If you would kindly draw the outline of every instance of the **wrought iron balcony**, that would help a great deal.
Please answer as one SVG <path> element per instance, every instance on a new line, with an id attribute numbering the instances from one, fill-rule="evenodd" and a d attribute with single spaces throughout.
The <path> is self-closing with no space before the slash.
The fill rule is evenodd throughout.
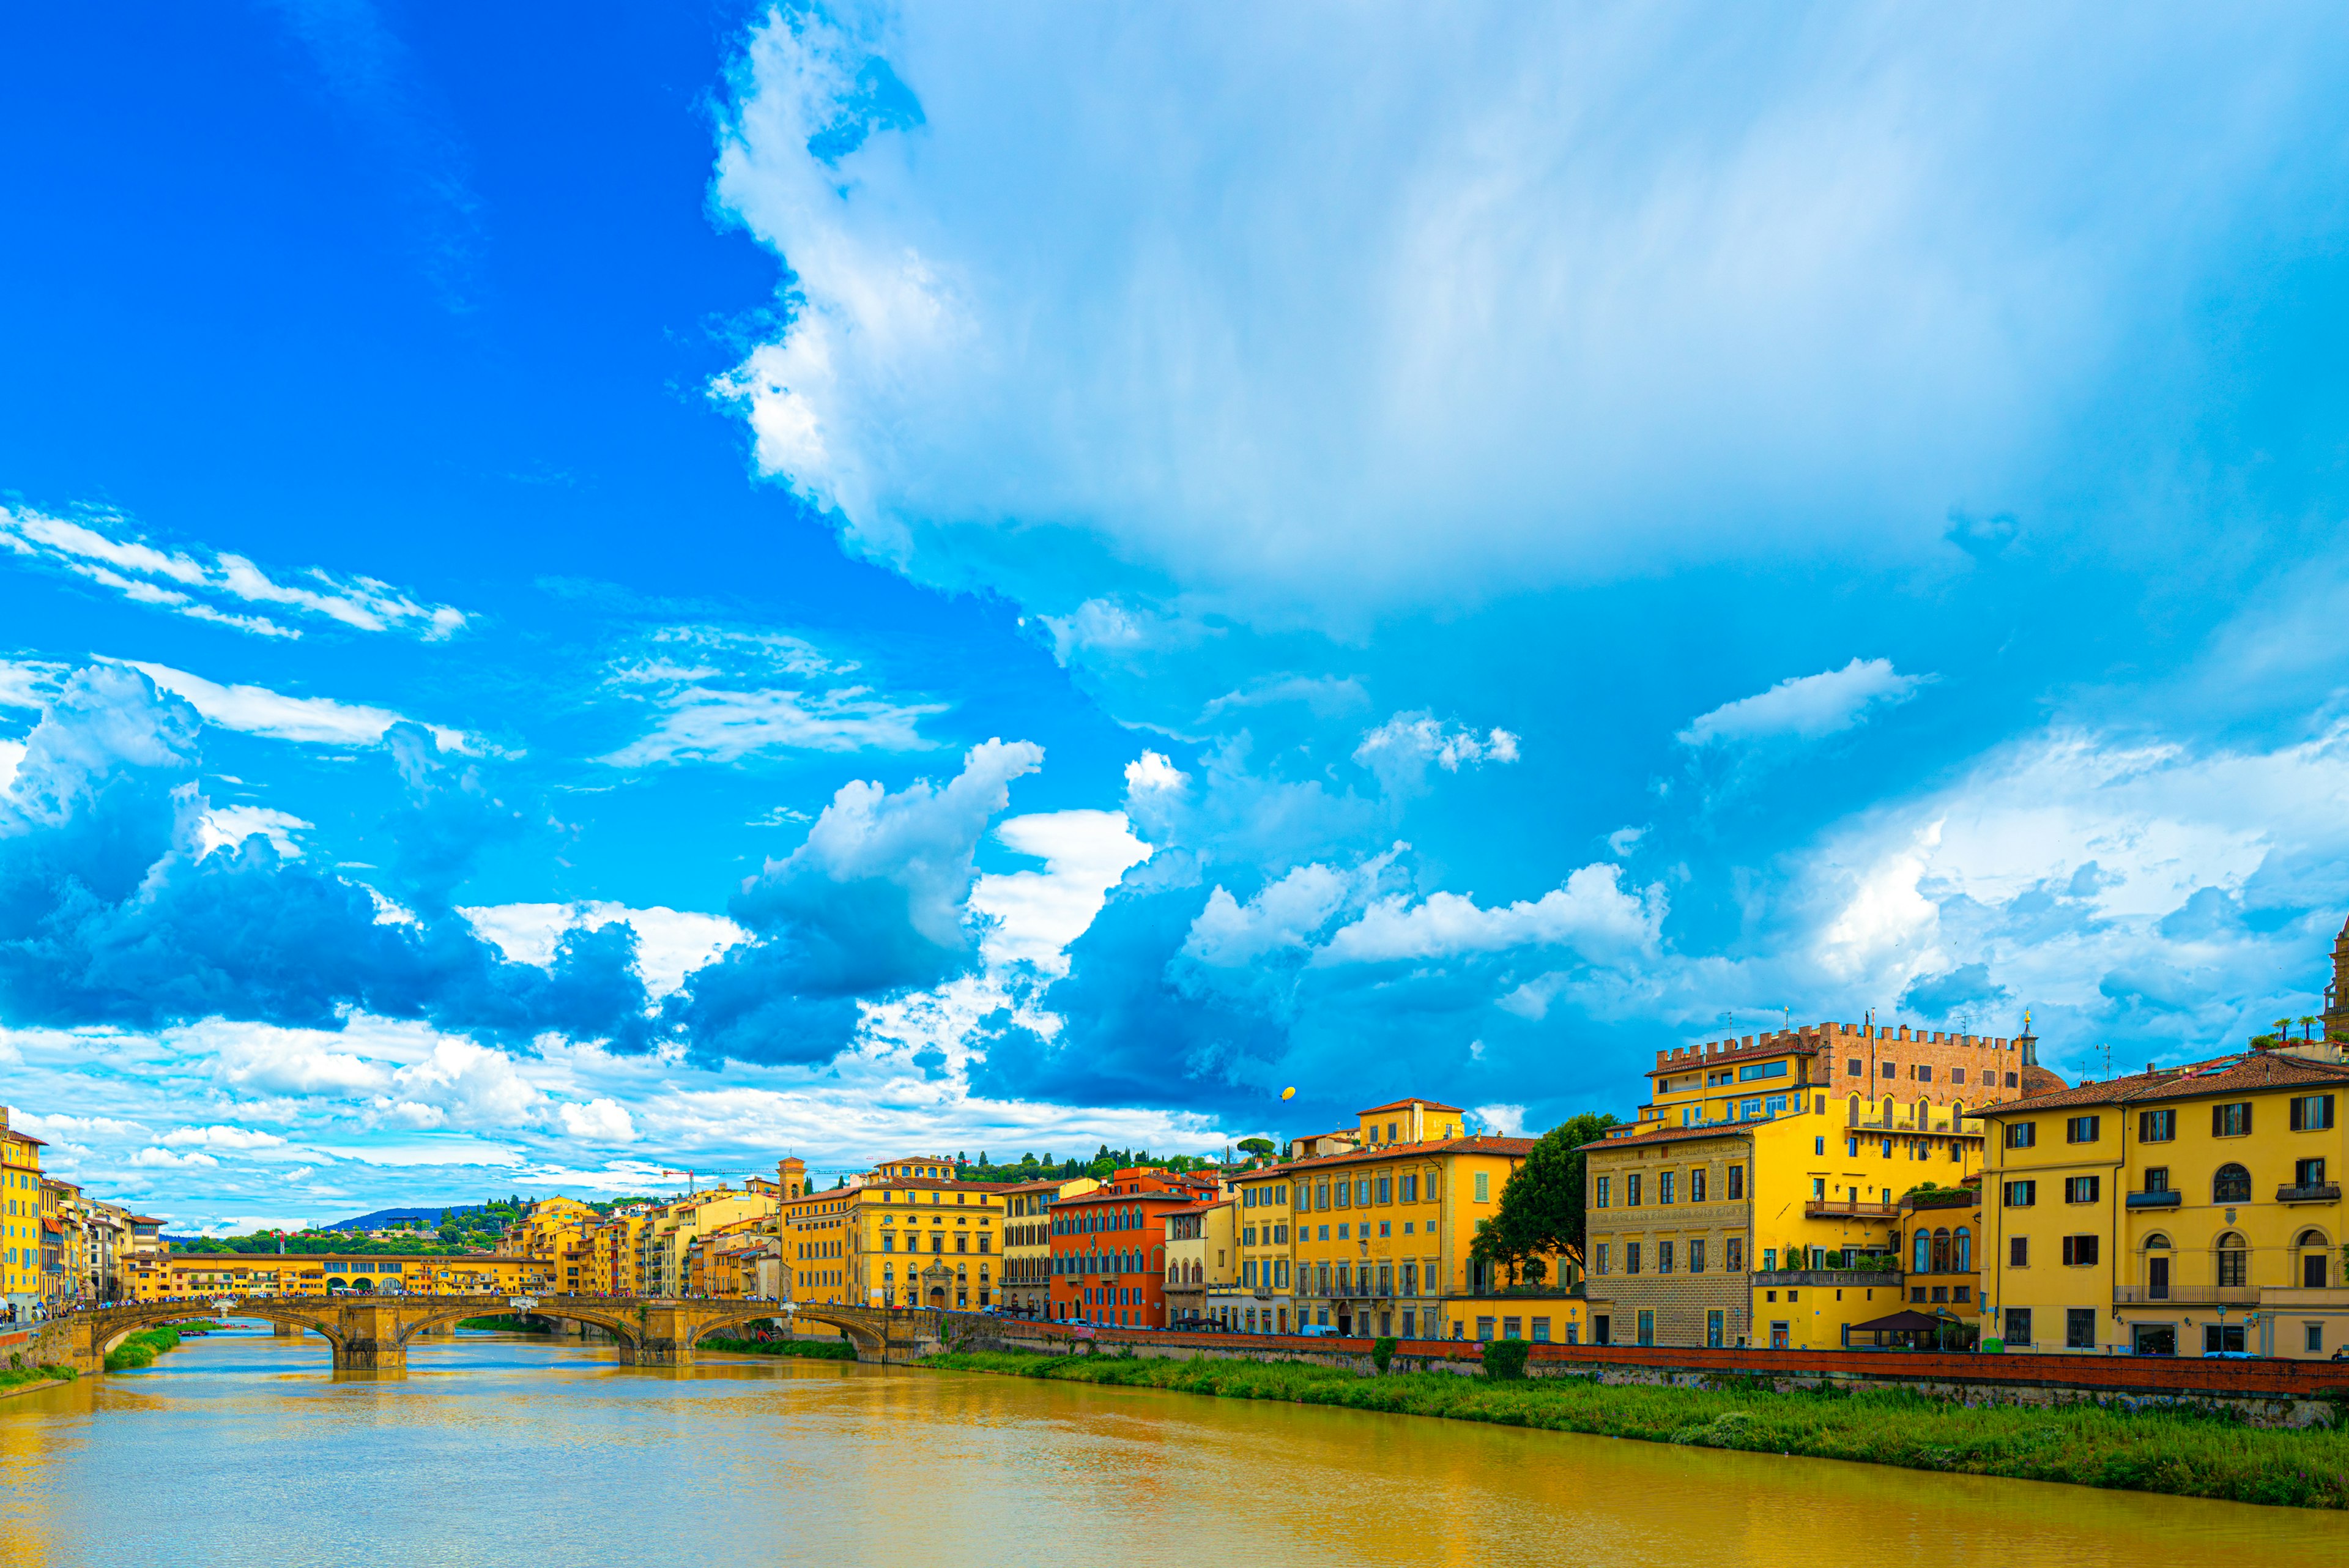
<path id="1" fill-rule="evenodd" d="M 2281 1186 L 2278 1190 L 2277 1201 L 2287 1204 L 2333 1203 L 2340 1201 L 2342 1190 L 2338 1183 Z"/>
<path id="2" fill-rule="evenodd" d="M 2223 1287 L 2180 1285 L 2124 1285 L 2114 1288 L 2115 1304 L 2250 1305 L 2258 1303 L 2261 1293 L 2258 1287 Z"/>
<path id="3" fill-rule="evenodd" d="M 1898 1203 L 1855 1199 L 1809 1199 L 1805 1202 L 1805 1214 L 1807 1219 L 1836 1218 L 1875 1219 L 1889 1220 L 1899 1217 L 1899 1207 Z"/>
<path id="4" fill-rule="evenodd" d="M 2181 1201 L 2183 1194 L 2174 1189 L 2127 1192 L 2124 1203 L 2129 1210 L 2177 1207 Z"/>

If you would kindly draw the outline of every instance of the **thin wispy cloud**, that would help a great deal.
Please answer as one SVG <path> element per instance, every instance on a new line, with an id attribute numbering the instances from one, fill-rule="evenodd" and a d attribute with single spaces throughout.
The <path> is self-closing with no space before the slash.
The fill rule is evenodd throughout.
<path id="1" fill-rule="evenodd" d="M 433 641 L 452 636 L 467 624 L 466 614 L 451 606 L 427 603 L 374 578 L 335 575 L 316 567 L 277 576 L 245 557 L 190 545 L 160 546 L 137 535 L 126 518 L 115 514 L 89 514 L 72 520 L 26 508 L 0 507 L 0 552 L 69 573 L 133 602 L 259 636 L 294 639 L 304 633 L 274 615 L 332 623 L 356 632 L 398 634 Z"/>
<path id="2" fill-rule="evenodd" d="M 1782 680 L 1765 691 L 1728 702 L 1694 719 L 1676 737 L 1684 746 L 1698 747 L 1773 740 L 1813 741 L 1856 727 L 1872 712 L 1906 702 L 1935 677 L 1902 675 L 1884 658 L 1863 660 L 1856 657 L 1844 668 Z"/>

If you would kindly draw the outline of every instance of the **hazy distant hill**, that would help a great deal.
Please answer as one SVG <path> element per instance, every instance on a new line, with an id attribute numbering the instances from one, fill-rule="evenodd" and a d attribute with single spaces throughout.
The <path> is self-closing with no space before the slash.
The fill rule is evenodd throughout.
<path id="1" fill-rule="evenodd" d="M 376 1211 L 321 1227 L 325 1230 L 363 1231 L 379 1230 L 397 1223 L 412 1223 L 436 1229 L 452 1215 L 479 1212 L 485 1207 L 482 1203 L 437 1207 L 391 1209 Z"/>

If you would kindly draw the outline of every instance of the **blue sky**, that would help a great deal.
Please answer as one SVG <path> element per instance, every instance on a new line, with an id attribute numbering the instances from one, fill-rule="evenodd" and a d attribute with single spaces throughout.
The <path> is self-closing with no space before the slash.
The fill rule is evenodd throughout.
<path id="1" fill-rule="evenodd" d="M 2349 29 L 2313 8 L 2189 13 L 1464 6 L 1437 27 L 1412 7 L 421 7 L 342 2 L 12 16 L 0 325 L 0 1091 L 67 1171 L 194 1227 L 334 1218 L 398 1199 L 655 1187 L 664 1168 L 737 1175 L 792 1149 L 832 1168 L 908 1151 L 1190 1150 L 1320 1128 L 1398 1093 L 1442 1095 L 1510 1129 L 1633 1103 L 1650 1051 L 1794 1017 L 2013 1033 L 2027 1006 L 2059 1071 L 2202 1054 L 2316 1007 L 2344 914 L 2344 254 Z"/>

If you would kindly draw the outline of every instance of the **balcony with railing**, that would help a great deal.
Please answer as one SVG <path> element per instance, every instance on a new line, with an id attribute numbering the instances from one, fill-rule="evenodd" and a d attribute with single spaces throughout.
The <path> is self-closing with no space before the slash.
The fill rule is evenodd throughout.
<path id="1" fill-rule="evenodd" d="M 2122 1285 L 2115 1287 L 2114 1301 L 2116 1305 L 2169 1304 L 2174 1305 L 2254 1305 L 2260 1301 L 2261 1293 L 2258 1287 L 2243 1286 L 2231 1287 L 2190 1285 Z"/>
<path id="2" fill-rule="evenodd" d="M 2151 1209 L 2176 1207 L 2181 1202 L 2181 1193 L 2175 1189 L 2148 1189 L 2150 1190 L 2127 1192 L 2125 1197 L 2125 1207 L 2130 1210 Z"/>
<path id="3" fill-rule="evenodd" d="M 1897 1219 L 1900 1211 L 1899 1203 L 1850 1199 L 1815 1199 L 1805 1201 L 1806 1219 L 1844 1218 L 1847 1219 L 1887 1220 Z"/>
<path id="4" fill-rule="evenodd" d="M 2280 1186 L 2276 1201 L 2286 1204 L 2337 1203 L 2342 1197 L 2340 1184 L 2329 1182 Z"/>

